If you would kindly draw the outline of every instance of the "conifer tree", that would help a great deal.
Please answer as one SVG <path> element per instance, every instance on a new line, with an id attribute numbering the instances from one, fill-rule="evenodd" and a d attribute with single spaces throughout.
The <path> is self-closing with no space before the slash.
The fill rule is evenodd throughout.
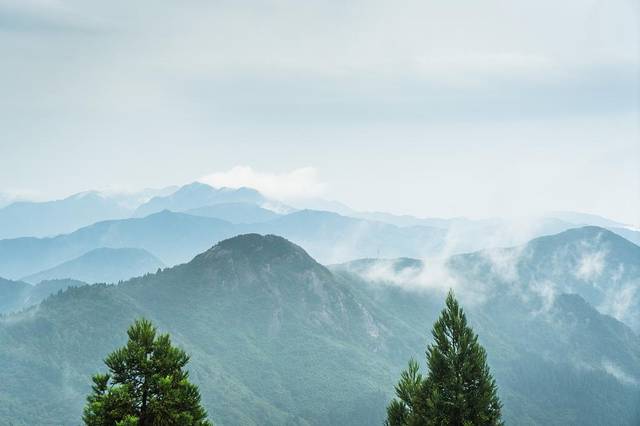
<path id="1" fill-rule="evenodd" d="M 397 399 L 391 402 L 387 409 L 387 426 L 445 425 L 458 426 L 483 425 L 502 425 L 501 416 L 501 404 L 497 394 L 497 387 L 490 373 L 486 360 L 486 352 L 478 342 L 478 337 L 468 325 L 466 315 L 450 290 L 446 300 L 446 306 L 432 328 L 434 342 L 427 347 L 426 358 L 429 371 L 426 378 L 422 379 L 418 372 L 418 365 L 414 361 L 410 362 L 408 370 L 403 373 L 400 381 L 396 388 Z"/>
<path id="2" fill-rule="evenodd" d="M 425 424 L 426 415 L 425 408 L 426 408 L 424 386 L 425 381 L 419 371 L 419 366 L 417 361 L 411 358 L 407 369 L 402 372 L 400 381 L 395 387 L 395 391 L 398 398 L 393 400 L 387 408 L 387 417 L 386 425 L 391 426 L 419 426 Z"/>
<path id="3" fill-rule="evenodd" d="M 92 393 L 88 396 L 83 417 L 85 424 L 89 426 L 149 426 L 154 425 L 210 426 L 206 412 L 200 404 L 200 395 L 197 387 L 188 381 L 188 372 L 183 369 L 189 361 L 189 356 L 182 350 L 171 345 L 169 334 L 156 335 L 156 329 L 149 320 L 142 319 L 136 321 L 128 330 L 128 341 L 126 345 L 108 355 L 105 362 L 109 370 L 109 374 L 98 374 L 93 377 Z"/>

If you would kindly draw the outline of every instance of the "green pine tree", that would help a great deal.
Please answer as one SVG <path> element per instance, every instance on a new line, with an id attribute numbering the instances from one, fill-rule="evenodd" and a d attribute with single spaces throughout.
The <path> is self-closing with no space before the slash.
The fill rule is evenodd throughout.
<path id="1" fill-rule="evenodd" d="M 84 423 L 89 426 L 149 426 L 154 425 L 210 426 L 206 412 L 200 404 L 200 396 L 198 387 L 188 381 L 188 372 L 184 369 L 190 358 L 183 350 L 172 346 L 168 334 L 157 335 L 156 329 L 149 320 L 142 319 L 136 321 L 127 331 L 129 339 L 126 345 L 107 356 L 105 363 L 109 370 L 109 374 L 98 374 L 93 377 L 92 393 L 88 396 L 83 417 Z"/>
<path id="2" fill-rule="evenodd" d="M 397 397 L 388 405 L 386 425 L 391 426 L 439 426 L 502 425 L 501 416 L 501 403 L 497 395 L 497 387 L 490 373 L 486 360 L 486 352 L 478 342 L 478 337 L 467 324 L 466 316 L 450 290 L 446 300 L 446 307 L 434 325 L 432 333 L 434 342 L 427 347 L 426 356 L 429 373 L 424 380 L 418 372 L 418 364 L 412 360 L 409 364 L 409 368 L 402 373 L 401 379 L 395 389 Z"/>
<path id="3" fill-rule="evenodd" d="M 411 358 L 407 369 L 402 372 L 400 381 L 395 387 L 395 391 L 398 398 L 393 400 L 387 408 L 387 426 L 418 426 L 425 425 L 426 413 L 426 401 L 424 389 L 424 385 L 425 381 L 419 371 L 419 366 L 417 361 Z"/>

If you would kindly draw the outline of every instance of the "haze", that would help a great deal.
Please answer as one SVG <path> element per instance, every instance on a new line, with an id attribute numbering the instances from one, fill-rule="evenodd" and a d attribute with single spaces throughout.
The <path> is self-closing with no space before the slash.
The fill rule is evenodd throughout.
<path id="1" fill-rule="evenodd" d="M 4 0 L 0 2 L 0 191 L 8 197 L 54 198 L 89 189 L 131 190 L 200 180 L 232 186 L 250 185 L 283 200 L 317 197 L 345 201 L 354 208 L 429 216 L 505 216 L 552 210 L 571 210 L 599 214 L 640 227 L 639 4 L 631 0 L 539 2 L 367 2 L 217 1 L 213 2 L 36 0 Z"/>

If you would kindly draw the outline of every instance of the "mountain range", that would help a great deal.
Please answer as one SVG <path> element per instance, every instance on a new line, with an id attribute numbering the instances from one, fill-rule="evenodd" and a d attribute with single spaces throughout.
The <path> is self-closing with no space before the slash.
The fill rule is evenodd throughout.
<path id="1" fill-rule="evenodd" d="M 222 239 L 248 232 L 270 233 L 284 236 L 300 244 L 307 246 L 312 254 L 328 264 L 368 256 L 398 256 L 406 253 L 413 256 L 433 254 L 440 250 L 445 232 L 438 228 L 418 227 L 402 228 L 387 224 L 346 217 L 334 213 L 305 210 L 284 215 L 270 221 L 250 224 L 234 224 L 219 219 L 165 210 L 145 217 L 101 222 L 80 229 L 72 233 L 49 238 L 24 238 L 0 240 L 0 276 L 16 279 L 52 268 L 100 247 L 143 249 L 156 256 L 166 265 L 173 265 L 184 262 Z"/>
<path id="2" fill-rule="evenodd" d="M 437 228 L 447 231 L 440 244 L 444 254 L 460 253 L 492 247 L 504 247 L 522 244 L 536 236 L 548 235 L 579 226 L 590 225 L 602 226 L 615 232 L 635 243 L 640 243 L 640 232 L 621 223 L 597 216 L 571 212 L 551 212 L 545 215 L 518 219 L 423 218 L 379 212 L 363 212 L 354 210 L 339 202 L 316 199 L 302 200 L 295 203 L 296 208 L 266 197 L 252 188 L 215 188 L 198 181 L 181 187 L 170 187 L 122 193 L 90 191 L 74 195 L 62 200 L 42 202 L 17 202 L 0 209 L 0 239 L 27 237 L 50 237 L 71 232 L 98 222 L 116 219 L 139 218 L 167 210 L 220 219 L 235 224 L 253 224 L 277 219 L 281 216 L 301 210 L 324 211 L 363 221 L 386 224 L 401 228 Z M 429 255 L 429 250 L 423 250 L 419 253 L 399 253 L 399 255 Z M 326 257 L 319 253 L 323 261 L 351 260 Z M 353 258 L 367 254 L 355 251 Z M 239 232 L 252 232 L 251 228 Z"/>
<path id="3" fill-rule="evenodd" d="M 582 285 L 594 279 L 564 282 L 571 272 L 580 276 L 582 255 L 606 251 L 601 274 L 637 263 L 638 247 L 599 227 L 586 227 L 531 241 L 508 252 L 492 250 L 453 256 L 439 263 L 409 259 L 372 259 L 325 267 L 315 261 L 305 250 L 279 236 L 248 234 L 224 240 L 183 264 L 114 285 L 97 284 L 71 288 L 50 297 L 36 307 L 0 318 L 0 380 L 0 417 L 16 424 L 77 424 L 92 374 L 100 370 L 104 355 L 124 343 L 126 327 L 138 316 L 148 317 L 191 355 L 190 377 L 199 386 L 210 417 L 219 425 L 359 425 L 380 424 L 400 371 L 412 356 L 422 362 L 431 326 L 442 306 L 446 289 L 453 287 L 488 353 L 488 361 L 498 385 L 507 424 L 637 425 L 640 418 L 640 338 L 628 325 L 597 310 L 588 300 L 596 301 Z M 555 274 L 538 271 L 542 264 L 564 267 Z M 555 291 L 547 291 L 539 283 L 554 280 Z M 633 286 L 632 271 L 621 279 Z M 586 246 L 590 251 L 575 253 Z"/>
<path id="4" fill-rule="evenodd" d="M 524 245 L 510 248 L 488 249 L 470 253 L 455 255 L 445 259 L 420 260 L 407 258 L 395 259 L 362 259 L 335 266 L 342 270 L 346 269 L 368 281 L 391 283 L 418 289 L 443 284 L 463 290 L 465 294 L 472 294 L 479 299 L 512 293 L 525 299 L 533 297 L 543 301 L 552 299 L 559 294 L 578 294 L 601 313 L 614 317 L 640 333 L 640 247 L 612 232 L 600 227 L 589 226 L 567 230 L 559 234 L 537 238 Z M 440 279 L 436 284 L 433 280 L 434 275 Z"/>
<path id="5" fill-rule="evenodd" d="M 91 191 L 74 195 L 62 200 L 43 202 L 33 202 L 23 201 L 10 204 L 0 210 L 0 238 L 12 238 L 26 236 L 45 236 L 72 231 L 78 228 L 101 220 L 122 218 L 127 217 L 129 213 L 127 209 L 118 205 L 115 201 L 97 192 Z"/>
<path id="6" fill-rule="evenodd" d="M 80 229 L 71 233 L 47 238 L 23 238 L 0 240 L 0 276 L 16 279 L 52 268 L 83 255 L 89 251 L 104 247 L 117 248 L 134 248 L 143 249 L 158 257 L 164 264 L 171 265 L 187 261 L 200 251 L 204 250 L 215 242 L 233 235 L 234 229 L 232 224 L 216 219 L 164 211 L 147 217 L 100 222 Z"/>
<path id="7" fill-rule="evenodd" d="M 98 222 L 68 234 L 44 238 L 29 237 L 0 240 L 0 277 L 18 279 L 52 268 L 99 248 L 143 248 L 168 266 L 184 262 L 222 239 L 240 234 L 254 232 L 281 235 L 304 247 L 316 258 L 324 263 L 338 263 L 365 257 L 394 257 L 405 256 L 421 258 L 440 257 L 492 247 L 501 247 L 518 244 L 528 235 L 547 235 L 570 229 L 570 224 L 551 219 L 540 222 L 538 226 L 519 233 L 499 220 L 483 222 L 482 226 L 460 220 L 446 228 L 422 225 L 400 226 L 378 221 L 350 217 L 324 211 L 302 210 L 282 215 L 250 203 L 221 203 L 189 210 L 185 214 L 166 210 L 143 217 Z M 630 241 L 637 232 L 626 229 Z"/>
<path id="8" fill-rule="evenodd" d="M 94 191 L 87 191 L 72 195 L 63 199 L 39 202 L 22 200 L 0 207 L 0 238 L 37 237 L 46 237 L 71 232 L 77 229 L 100 221 L 130 217 L 136 207 L 150 198 L 176 191 L 173 186 L 160 189 L 153 189 L 149 188 L 133 192 L 109 193 Z"/>

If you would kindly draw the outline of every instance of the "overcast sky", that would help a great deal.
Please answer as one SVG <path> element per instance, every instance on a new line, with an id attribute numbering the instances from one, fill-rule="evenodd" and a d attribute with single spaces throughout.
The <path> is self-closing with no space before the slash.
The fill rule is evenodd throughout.
<path id="1" fill-rule="evenodd" d="M 0 192 L 53 198 L 86 189 L 130 189 L 180 184 L 198 179 L 230 185 L 252 183 L 283 200 L 310 195 L 342 201 L 356 208 L 429 216 L 500 216 L 552 210 L 588 211 L 640 226 L 640 4 L 635 0 L 428 1 L 328 1 L 0 0 Z"/>

